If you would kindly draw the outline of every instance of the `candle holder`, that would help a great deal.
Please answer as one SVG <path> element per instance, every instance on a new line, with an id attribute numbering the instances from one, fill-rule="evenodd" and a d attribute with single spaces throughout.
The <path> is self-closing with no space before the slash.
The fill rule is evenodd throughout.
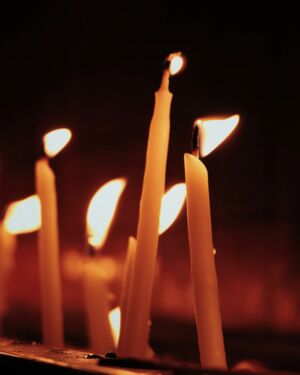
<path id="1" fill-rule="evenodd" d="M 286 371 L 275 371 L 269 370 L 259 365 L 248 362 L 248 368 L 242 366 L 226 371 L 223 370 L 202 368 L 198 365 L 193 363 L 164 360 L 143 360 L 135 358 L 119 358 L 113 353 L 108 353 L 104 356 L 102 356 L 84 351 L 62 348 L 51 348 L 40 344 L 14 340 L 7 340 L 3 339 L 0 343 L 0 367 L 2 375 L 2 370 L 6 370 L 5 373 L 12 373 L 12 371 L 21 369 L 24 371 L 37 372 L 45 374 L 88 374 L 127 375 L 129 370 L 133 374 L 140 374 L 141 372 L 152 374 L 172 374 L 176 375 L 185 374 L 189 375 L 198 374 L 225 374 L 250 373 L 257 374 L 268 373 L 276 375 L 283 374 L 290 374 Z"/>

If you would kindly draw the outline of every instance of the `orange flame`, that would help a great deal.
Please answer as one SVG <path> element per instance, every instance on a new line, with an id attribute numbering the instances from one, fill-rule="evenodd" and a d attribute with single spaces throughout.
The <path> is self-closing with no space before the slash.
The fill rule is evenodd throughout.
<path id="1" fill-rule="evenodd" d="M 94 195 L 89 204 L 87 212 L 87 227 L 88 243 L 96 249 L 100 249 L 104 244 L 112 221 L 121 195 L 126 185 L 126 179 L 121 178 L 110 181 L 103 185 Z"/>
<path id="2" fill-rule="evenodd" d="M 195 125 L 199 127 L 200 135 L 200 153 L 203 158 L 208 155 L 224 141 L 233 131 L 237 126 L 239 122 L 239 115 L 234 115 L 224 119 L 200 119 L 196 120 Z"/>
<path id="3" fill-rule="evenodd" d="M 121 317 L 121 312 L 120 307 L 117 307 L 115 308 L 109 312 L 109 320 L 112 333 L 113 339 L 115 346 L 116 347 L 117 347 L 119 340 L 120 335 Z"/>
<path id="4" fill-rule="evenodd" d="M 39 198 L 37 195 L 33 195 L 28 198 L 11 203 L 8 207 L 5 216 L 3 225 L 5 229 L 8 233 L 13 234 L 29 233 L 35 231 L 39 229 L 41 225 L 41 207 Z"/>
<path id="5" fill-rule="evenodd" d="M 62 129 L 57 129 L 52 131 L 43 136 L 44 150 L 45 152 L 48 157 L 53 157 L 59 153 L 69 142 L 72 136 L 72 134 L 70 130 L 66 128 L 60 128 Z"/>
<path id="6" fill-rule="evenodd" d="M 177 74 L 182 68 L 184 64 L 184 60 L 182 56 L 181 52 L 177 53 L 175 53 L 171 54 L 168 58 L 169 63 L 170 61 L 169 70 L 170 74 L 173 75 Z"/>
<path id="7" fill-rule="evenodd" d="M 173 186 L 168 192 L 163 195 L 160 214 L 160 218 L 159 233 L 160 235 L 166 231 L 175 221 L 179 214 L 182 208 L 185 201 L 186 193 L 186 187 L 185 183 L 180 183 Z"/>

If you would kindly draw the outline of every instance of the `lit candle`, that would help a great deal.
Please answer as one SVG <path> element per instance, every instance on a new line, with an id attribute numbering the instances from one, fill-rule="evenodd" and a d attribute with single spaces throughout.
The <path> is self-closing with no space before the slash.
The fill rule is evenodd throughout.
<path id="1" fill-rule="evenodd" d="M 3 315 L 6 311 L 7 281 L 9 275 L 14 265 L 15 259 L 16 235 L 35 231 L 39 229 L 41 220 L 39 199 L 35 194 L 25 199 L 11 203 L 6 210 L 3 222 L 0 225 L 0 337 L 2 333 L 2 327 Z"/>
<path id="2" fill-rule="evenodd" d="M 13 266 L 15 247 L 15 236 L 9 234 L 1 223 L 0 226 L 0 338 L 3 334 L 3 318 L 7 310 L 7 284 L 9 275 Z"/>
<path id="3" fill-rule="evenodd" d="M 49 165 L 48 158 L 44 157 L 36 162 L 35 168 L 36 190 L 41 202 L 41 210 L 42 224 L 38 234 L 39 265 L 42 312 L 42 325 L 43 341 L 45 345 L 54 346 L 63 346 L 63 315 L 61 291 L 59 252 L 58 222 L 57 213 L 57 201 L 55 181 L 55 176 Z M 53 157 L 64 148 L 71 138 L 71 134 L 70 130 L 64 128 L 58 129 L 46 134 L 43 139 L 44 143 L 44 150 L 47 157 Z"/>
<path id="4" fill-rule="evenodd" d="M 125 264 L 124 277 L 121 298 L 121 334 L 118 349 L 118 353 L 123 356 L 127 356 L 127 343 L 131 338 L 131 333 L 128 329 L 128 297 L 134 287 L 133 282 L 133 271 L 136 254 L 136 239 L 130 236 L 128 244 L 127 256 Z M 186 192 L 186 188 L 184 183 L 180 183 L 175 185 L 165 193 L 162 199 L 159 220 L 159 228 L 158 233 L 160 235 L 167 231 L 177 218 L 184 204 Z M 148 345 L 146 348 L 145 357 L 150 351 Z"/>
<path id="5" fill-rule="evenodd" d="M 237 125 L 240 117 L 238 115 L 222 120 L 200 120 L 196 121 L 193 139 L 193 151 L 194 155 L 184 154 L 184 160 L 187 195 L 187 210 L 188 228 L 191 262 L 191 269 L 198 339 L 201 362 L 201 366 L 209 368 L 227 368 L 222 329 L 222 325 L 219 306 L 218 287 L 215 265 L 215 260 L 212 236 L 208 179 L 208 174 L 204 165 L 199 159 L 199 148 L 202 156 L 206 156 L 224 140 L 234 129 Z"/>
<path id="6" fill-rule="evenodd" d="M 131 288 L 132 276 L 134 262 L 136 251 L 136 239 L 130 235 L 128 242 L 127 253 L 124 270 L 123 277 L 122 289 L 120 302 L 121 318 L 121 332 L 122 330 L 121 336 L 118 347 L 118 352 L 121 353 L 123 352 L 123 349 L 126 342 L 125 340 L 126 336 L 126 325 L 127 307 L 130 289 Z"/>
<path id="7" fill-rule="evenodd" d="M 96 263 L 93 257 L 96 251 L 102 248 L 106 240 L 120 197 L 126 186 L 126 179 L 116 179 L 110 181 L 102 186 L 94 195 L 89 204 L 87 212 L 87 239 L 89 246 L 89 253 L 90 257 L 86 260 L 85 265 L 83 278 L 87 324 L 90 349 L 97 353 L 104 354 L 108 351 L 114 350 L 115 345 L 109 319 L 110 308 L 109 307 L 108 294 L 100 267 Z"/>
<path id="8" fill-rule="evenodd" d="M 148 324 L 157 251 L 159 220 L 161 201 L 164 192 L 166 165 L 169 139 L 170 121 L 170 111 L 172 96 L 168 89 L 170 74 L 175 74 L 182 68 L 183 60 L 180 54 L 171 54 L 168 59 L 168 67 L 164 70 L 160 88 L 155 95 L 155 102 L 154 111 L 150 126 L 142 192 L 140 204 L 139 220 L 137 234 L 136 256 L 132 278 L 132 287 L 130 291 L 127 308 L 127 313 L 126 330 L 131 333 L 127 337 L 123 355 L 131 356 L 144 357 L 146 352 L 148 332 Z"/>

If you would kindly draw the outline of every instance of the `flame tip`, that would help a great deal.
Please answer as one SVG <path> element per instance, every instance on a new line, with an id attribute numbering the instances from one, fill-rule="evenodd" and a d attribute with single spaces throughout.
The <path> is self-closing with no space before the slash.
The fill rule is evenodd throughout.
<path id="1" fill-rule="evenodd" d="M 169 63 L 169 72 L 171 76 L 175 75 L 180 71 L 181 71 L 184 65 L 185 60 L 184 59 L 182 52 L 174 52 L 176 53 L 172 53 L 168 56 L 167 60 Z"/>
<path id="2" fill-rule="evenodd" d="M 104 245 L 114 216 L 117 208 L 118 203 L 127 183 L 127 178 L 117 178 L 107 182 L 98 189 L 90 201 L 87 212 L 87 223 L 88 243 L 95 249 L 99 250 Z"/>
<path id="3" fill-rule="evenodd" d="M 199 127 L 200 145 L 200 151 L 201 157 L 205 157 L 209 154 L 223 142 L 235 129 L 239 123 L 240 117 L 238 114 L 237 114 L 224 118 L 207 118 L 197 119 L 194 125 Z"/>
<path id="4" fill-rule="evenodd" d="M 117 306 L 109 312 L 109 321 L 112 333 L 115 346 L 117 347 L 119 341 L 121 324 L 121 310 L 119 306 Z"/>
<path id="5" fill-rule="evenodd" d="M 171 187 L 164 195 L 162 199 L 162 202 L 160 216 L 159 235 L 163 234 L 176 220 L 183 206 L 185 200 L 186 192 L 186 187 L 185 183 L 178 183 Z"/>
<path id="6" fill-rule="evenodd" d="M 44 148 L 45 154 L 49 157 L 53 157 L 57 155 L 70 141 L 72 137 L 72 133 L 70 129 L 68 128 L 59 128 L 46 133 L 43 137 Z"/>
<path id="7" fill-rule="evenodd" d="M 39 196 L 35 194 L 28 197 L 11 203 L 7 208 L 3 222 L 3 226 L 8 233 L 16 235 L 25 233 L 29 233 L 35 231 L 39 229 L 41 225 L 41 209 Z"/>

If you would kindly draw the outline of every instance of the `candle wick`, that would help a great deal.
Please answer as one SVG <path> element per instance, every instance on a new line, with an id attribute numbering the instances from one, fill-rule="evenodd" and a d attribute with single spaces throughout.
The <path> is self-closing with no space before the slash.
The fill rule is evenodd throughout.
<path id="1" fill-rule="evenodd" d="M 96 252 L 94 248 L 89 244 L 88 243 L 87 249 L 87 253 L 89 257 L 94 257 L 96 254 Z"/>
<path id="2" fill-rule="evenodd" d="M 198 158 L 200 158 L 200 133 L 198 124 L 194 124 L 193 132 L 192 137 L 192 155 L 193 155 Z"/>

